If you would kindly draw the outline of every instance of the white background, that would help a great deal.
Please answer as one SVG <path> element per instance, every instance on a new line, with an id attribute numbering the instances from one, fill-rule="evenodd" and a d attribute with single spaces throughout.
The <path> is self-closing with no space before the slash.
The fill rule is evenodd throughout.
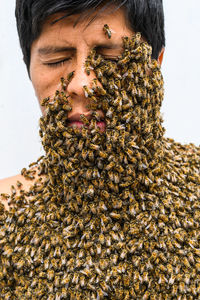
<path id="1" fill-rule="evenodd" d="M 165 55 L 162 68 L 165 82 L 165 97 L 162 109 L 166 131 L 166 136 L 174 138 L 177 142 L 200 144 L 200 96 L 199 92 L 200 84 L 200 20 L 199 16 L 200 6 L 200 0 L 164 0 L 166 40 L 166 46 Z M 29 163 L 35 161 L 39 156 L 43 154 L 38 132 L 39 128 L 38 123 L 41 113 L 30 81 L 28 77 L 25 65 L 23 62 L 17 34 L 14 14 L 15 4 L 15 0 L 10 1 L 0 0 L 0 92 L 0 179 L 18 174 L 23 167 L 28 167 Z"/>

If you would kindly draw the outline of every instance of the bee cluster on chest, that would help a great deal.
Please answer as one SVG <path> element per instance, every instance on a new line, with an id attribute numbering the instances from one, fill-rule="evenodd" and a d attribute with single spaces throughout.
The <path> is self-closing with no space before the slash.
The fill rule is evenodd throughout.
<path id="1" fill-rule="evenodd" d="M 141 35 L 138 33 L 131 38 L 123 37 L 124 51 L 116 61 L 106 60 L 93 49 L 85 63 L 86 73 L 95 72 L 96 76 L 92 83 L 92 87 L 84 86 L 85 96 L 88 100 L 92 117 L 90 121 L 82 114 L 81 119 L 84 125 L 82 129 L 68 126 L 68 115 L 72 109 L 70 97 L 67 96 L 67 86 L 74 76 L 74 71 L 61 80 L 62 89 L 56 93 L 53 99 L 45 98 L 41 104 L 46 107 L 46 113 L 40 120 L 40 136 L 46 154 L 29 166 L 37 166 L 39 178 L 35 181 L 27 193 L 18 181 L 16 188 L 12 187 L 11 196 L 4 194 L 9 200 L 10 210 L 6 211 L 0 206 L 0 298 L 5 299 L 120 299 L 177 299 L 181 300 L 196 299 L 200 298 L 200 232 L 199 228 L 200 212 L 200 180 L 199 176 L 200 162 L 200 149 L 192 145 L 183 146 L 165 137 L 160 110 L 163 98 L 163 79 L 158 62 L 151 59 L 151 47 L 141 39 Z M 105 114 L 106 129 L 103 133 L 97 125 L 100 119 L 99 110 Z M 23 168 L 22 172 L 26 179 L 34 179 L 34 171 Z M 106 23 L 103 30 L 108 39 L 112 39 L 112 31 Z"/>

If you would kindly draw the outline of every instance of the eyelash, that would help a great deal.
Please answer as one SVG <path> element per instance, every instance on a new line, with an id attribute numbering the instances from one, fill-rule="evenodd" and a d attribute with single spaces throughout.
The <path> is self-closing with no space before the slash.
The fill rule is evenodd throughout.
<path id="1" fill-rule="evenodd" d="M 71 58 L 67 58 L 58 62 L 52 63 L 46 63 L 47 66 L 56 68 L 57 67 L 64 65 L 66 61 L 67 61 Z"/>
<path id="2" fill-rule="evenodd" d="M 70 60 L 70 58 L 67 58 L 58 62 L 52 63 L 46 63 L 47 66 L 54 68 L 61 66 L 63 66 L 64 65 L 66 61 Z M 103 58 L 106 60 L 115 61 L 116 62 L 118 58 L 117 57 L 115 58 L 116 57 L 110 58 L 105 58 L 107 57 Z"/>

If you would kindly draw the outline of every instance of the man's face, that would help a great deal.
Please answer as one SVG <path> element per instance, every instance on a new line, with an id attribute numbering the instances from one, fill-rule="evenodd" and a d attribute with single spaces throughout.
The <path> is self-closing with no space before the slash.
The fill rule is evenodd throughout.
<path id="1" fill-rule="evenodd" d="M 66 78 L 69 73 L 74 71 L 74 75 L 67 87 L 66 94 L 70 96 L 72 109 L 68 116 L 69 118 L 77 115 L 89 113 L 87 106 L 89 100 L 86 98 L 83 87 L 85 85 L 91 88 L 92 82 L 96 75 L 92 70 L 88 76 L 84 66 L 87 57 L 93 48 L 106 59 L 116 59 L 123 51 L 122 37 L 127 36 L 132 37 L 133 31 L 128 28 L 125 20 L 123 8 L 109 14 L 104 12 L 86 27 L 93 16 L 79 22 L 74 28 L 74 24 L 79 15 L 74 15 L 63 19 L 51 26 L 52 21 L 62 17 L 65 13 L 60 13 L 53 15 L 47 19 L 43 26 L 39 38 L 33 42 L 31 49 L 30 75 L 36 95 L 39 101 L 48 96 L 53 96 L 55 92 L 60 86 L 60 77 Z M 112 32 L 112 36 L 110 40 L 103 30 L 104 24 L 108 24 Z M 99 112 L 103 116 L 103 112 Z M 101 85 L 98 81 L 100 87 Z"/>

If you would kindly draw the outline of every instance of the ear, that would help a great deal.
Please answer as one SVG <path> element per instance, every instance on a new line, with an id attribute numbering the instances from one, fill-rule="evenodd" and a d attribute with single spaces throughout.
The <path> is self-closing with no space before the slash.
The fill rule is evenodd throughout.
<path id="1" fill-rule="evenodd" d="M 163 59 L 165 48 L 162 48 L 162 49 L 159 54 L 157 61 L 158 61 L 161 67 Z"/>

